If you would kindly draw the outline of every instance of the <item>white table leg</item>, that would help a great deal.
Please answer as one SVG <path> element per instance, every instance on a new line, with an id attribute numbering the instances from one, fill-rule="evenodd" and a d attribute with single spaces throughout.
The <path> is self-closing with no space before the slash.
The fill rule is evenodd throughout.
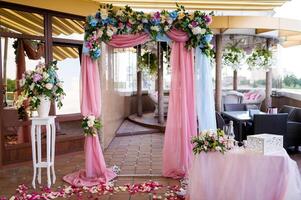
<path id="1" fill-rule="evenodd" d="M 37 142 L 38 158 L 38 163 L 41 163 L 42 159 L 40 158 L 42 158 L 41 151 L 42 146 L 41 137 L 41 125 L 38 125 L 37 128 Z M 41 184 L 41 167 L 39 167 L 38 170 L 38 183 Z"/>
<path id="2" fill-rule="evenodd" d="M 56 180 L 56 177 L 54 167 L 55 150 L 55 140 L 56 134 L 55 127 L 55 123 L 53 124 L 51 124 L 52 138 L 51 145 L 52 143 L 52 149 L 51 153 L 52 153 L 51 157 L 52 167 L 53 183 L 54 184 Z"/>
<path id="3" fill-rule="evenodd" d="M 35 190 L 35 186 L 36 172 L 36 148 L 35 133 L 35 126 L 32 126 L 31 129 L 31 137 L 32 147 L 32 151 L 33 167 L 33 176 L 32 185 Z"/>
<path id="4" fill-rule="evenodd" d="M 50 157 L 51 140 L 51 134 L 50 125 L 48 125 L 46 126 L 47 132 L 46 130 L 47 134 L 46 136 L 47 142 L 46 144 L 47 148 L 47 165 L 48 163 L 47 168 L 47 185 L 50 189 L 51 183 L 50 169 L 50 165 L 49 165 L 51 160 Z"/>

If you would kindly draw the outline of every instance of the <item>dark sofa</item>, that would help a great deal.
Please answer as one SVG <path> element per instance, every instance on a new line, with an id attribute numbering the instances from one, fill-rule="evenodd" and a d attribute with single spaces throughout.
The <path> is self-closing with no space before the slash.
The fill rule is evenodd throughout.
<path id="1" fill-rule="evenodd" d="M 288 115 L 287 128 L 287 132 L 285 137 L 284 135 L 284 145 L 285 147 L 289 147 L 293 146 L 297 147 L 301 145 L 301 108 L 298 108 L 290 106 L 283 106 L 279 111 L 279 113 L 287 113 Z"/>

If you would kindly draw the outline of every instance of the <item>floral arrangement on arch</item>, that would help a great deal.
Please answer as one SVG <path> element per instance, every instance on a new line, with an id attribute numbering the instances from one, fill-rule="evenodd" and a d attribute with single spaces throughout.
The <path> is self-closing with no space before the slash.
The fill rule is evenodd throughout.
<path id="1" fill-rule="evenodd" d="M 253 70 L 254 69 L 262 69 L 266 70 L 270 68 L 273 64 L 273 55 L 272 51 L 262 47 L 261 48 L 257 48 L 253 50 L 252 54 L 247 58 L 247 61 L 246 61 L 249 66 L 249 69 Z"/>
<path id="2" fill-rule="evenodd" d="M 152 39 L 155 40 L 159 34 L 163 34 L 173 29 L 177 29 L 185 31 L 188 35 L 189 39 L 186 43 L 187 49 L 194 48 L 199 46 L 206 55 L 213 56 L 213 46 L 209 43 L 214 35 L 208 25 L 212 22 L 212 13 L 206 14 L 205 12 L 197 11 L 190 13 L 186 11 L 184 7 L 177 4 L 177 9 L 173 11 L 162 10 L 161 12 L 147 13 L 140 11 L 134 11 L 131 7 L 127 6 L 123 9 L 116 9 L 111 4 L 101 5 L 97 13 L 93 16 L 88 16 L 86 20 L 85 29 L 85 47 L 89 49 L 90 58 L 96 59 L 100 57 L 101 53 L 101 42 L 109 42 L 114 34 L 135 34 L 145 32 L 149 33 Z"/>
<path id="3" fill-rule="evenodd" d="M 246 54 L 244 50 L 241 48 L 237 47 L 237 44 L 236 44 L 234 45 L 233 45 L 226 47 L 224 52 L 223 55 L 223 64 L 230 67 L 234 70 L 239 70 L 245 61 Z"/>
<path id="4" fill-rule="evenodd" d="M 43 63 L 39 63 L 36 67 L 34 71 L 30 70 L 26 71 L 22 76 L 22 78 L 19 82 L 21 94 L 20 94 L 15 102 L 15 106 L 19 109 L 25 109 L 24 102 L 28 101 L 30 110 L 36 110 L 40 104 L 40 96 L 44 96 L 44 98 L 48 98 L 52 101 L 53 100 L 57 102 L 57 105 L 60 109 L 63 105 L 62 100 L 66 94 L 63 89 L 63 83 L 58 77 L 56 71 L 58 70 L 57 65 L 57 61 L 53 61 L 48 66 Z"/>
<path id="5" fill-rule="evenodd" d="M 90 116 L 85 116 L 83 119 L 82 123 L 82 127 L 84 130 L 84 135 L 87 136 L 95 136 L 97 135 L 99 130 L 102 128 L 102 124 L 101 124 L 100 120 L 96 119 L 96 117 L 92 115 L 88 115 Z"/>
<path id="6" fill-rule="evenodd" d="M 216 131 L 209 130 L 203 131 L 197 136 L 194 136 L 192 139 L 192 144 L 194 145 L 193 150 L 194 155 L 199 154 L 202 152 L 219 152 L 224 153 L 227 149 L 227 138 L 222 130 L 219 129 Z"/>

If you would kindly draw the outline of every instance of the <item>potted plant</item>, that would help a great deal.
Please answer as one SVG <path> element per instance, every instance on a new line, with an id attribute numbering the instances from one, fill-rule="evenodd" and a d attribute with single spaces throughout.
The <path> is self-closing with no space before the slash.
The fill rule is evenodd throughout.
<path id="1" fill-rule="evenodd" d="M 37 111 L 39 117 L 47 117 L 49 114 L 51 103 L 51 101 L 56 101 L 58 108 L 62 108 L 62 100 L 65 95 L 63 88 L 62 81 L 60 81 L 57 75 L 56 71 L 58 70 L 56 61 L 52 61 L 49 65 L 42 64 L 44 63 L 40 63 L 36 66 L 35 71 L 29 70 L 24 73 L 22 78 L 19 82 L 20 86 L 20 94 L 16 102 L 15 101 L 15 106 L 19 109 L 29 108 L 30 111 Z"/>
<path id="2" fill-rule="evenodd" d="M 262 69 L 267 70 L 272 66 L 273 62 L 273 54 L 271 50 L 267 49 L 262 47 L 263 48 L 255 48 L 252 53 L 247 59 L 247 64 L 248 64 L 250 69 Z"/>
<path id="3" fill-rule="evenodd" d="M 237 76 L 237 71 L 242 68 L 241 67 L 245 61 L 246 54 L 244 50 L 243 49 L 238 47 L 238 43 L 237 42 L 236 44 L 229 46 L 226 48 L 223 54 L 223 64 L 232 68 L 233 70 L 233 89 L 236 90 L 237 90 L 238 81 Z"/>

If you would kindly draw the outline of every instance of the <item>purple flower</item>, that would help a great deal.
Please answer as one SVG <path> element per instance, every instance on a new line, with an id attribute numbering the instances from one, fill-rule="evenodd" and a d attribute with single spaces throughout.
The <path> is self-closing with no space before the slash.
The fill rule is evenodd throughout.
<path id="1" fill-rule="evenodd" d="M 208 25 L 212 23 L 212 17 L 210 15 L 206 15 L 205 14 L 204 19 L 206 23 L 207 25 L 208 23 Z"/>
<path id="2" fill-rule="evenodd" d="M 192 20 L 191 25 L 194 27 L 198 26 L 198 22 L 194 21 L 193 22 Z"/>
<path id="3" fill-rule="evenodd" d="M 158 11 L 154 13 L 153 18 L 156 19 L 160 19 L 160 11 L 159 13 Z"/>
<path id="4" fill-rule="evenodd" d="M 36 73 L 33 75 L 33 82 L 35 82 L 35 83 L 39 81 L 43 78 L 40 74 Z"/>

